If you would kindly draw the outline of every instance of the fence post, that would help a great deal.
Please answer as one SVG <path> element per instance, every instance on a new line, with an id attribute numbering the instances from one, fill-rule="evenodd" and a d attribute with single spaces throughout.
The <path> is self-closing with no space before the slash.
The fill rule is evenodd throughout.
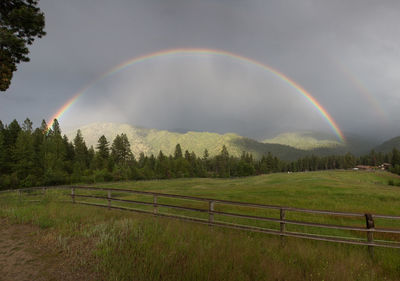
<path id="1" fill-rule="evenodd" d="M 156 215 L 157 215 L 158 211 L 157 202 L 157 195 L 155 194 L 153 194 L 153 214 Z"/>
<path id="2" fill-rule="evenodd" d="M 209 201 L 209 223 L 213 223 L 214 221 L 214 212 L 213 214 L 214 208 L 214 203 L 216 202 L 212 201 Z"/>
<path id="3" fill-rule="evenodd" d="M 71 189 L 71 193 L 72 203 L 75 203 L 75 189 L 73 186 Z"/>
<path id="4" fill-rule="evenodd" d="M 367 242 L 369 243 L 373 243 L 373 238 L 374 222 L 372 214 L 367 214 L 369 213 L 365 214 L 366 222 L 366 227 L 367 229 L 371 229 L 373 231 L 368 231 L 367 234 Z M 369 245 L 368 248 L 369 253 L 372 258 L 374 255 L 374 250 L 373 246 Z"/>
<path id="5" fill-rule="evenodd" d="M 285 219 L 285 209 L 281 208 L 280 209 L 280 221 L 281 219 L 280 226 L 280 232 L 283 233 L 285 232 L 286 228 L 286 223 L 282 221 L 286 220 Z M 285 238 L 285 236 L 281 235 L 280 234 L 281 242 L 281 246 L 284 246 Z"/>
<path id="6" fill-rule="evenodd" d="M 280 211 L 280 221 L 281 219 L 280 226 L 280 232 L 283 233 L 285 232 L 285 228 L 286 224 L 285 222 L 281 222 L 285 220 L 285 209 L 281 208 Z"/>
<path id="7" fill-rule="evenodd" d="M 111 190 L 108 190 L 107 199 L 108 197 L 108 209 L 111 209 Z"/>

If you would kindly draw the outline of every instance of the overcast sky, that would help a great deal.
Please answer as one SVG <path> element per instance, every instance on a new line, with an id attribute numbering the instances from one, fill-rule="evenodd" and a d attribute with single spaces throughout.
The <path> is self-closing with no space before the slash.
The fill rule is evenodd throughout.
<path id="1" fill-rule="evenodd" d="M 15 118 L 20 121 L 28 117 L 39 127 L 41 119 L 48 119 L 85 86 L 120 63 L 139 56 L 163 50 L 179 48 L 201 48 L 224 50 L 266 64 L 291 78 L 304 88 L 326 109 L 346 135 L 355 134 L 382 139 L 400 135 L 400 1 L 337 0 L 333 1 L 311 0 L 273 1 L 255 0 L 41 0 L 39 4 L 46 17 L 46 36 L 36 40 L 31 49 L 30 62 L 20 64 L 8 91 L 0 93 L 0 120 L 7 123 Z M 59 120 L 63 128 L 99 121 L 122 122 L 145 127 L 164 129 L 189 129 L 201 131 L 232 132 L 260 139 L 284 132 L 302 130 L 332 131 L 328 123 L 313 105 L 298 92 L 273 74 L 254 65 L 228 57 L 202 54 L 189 56 L 178 55 L 150 60 L 132 66 L 98 81 L 81 96 Z"/>

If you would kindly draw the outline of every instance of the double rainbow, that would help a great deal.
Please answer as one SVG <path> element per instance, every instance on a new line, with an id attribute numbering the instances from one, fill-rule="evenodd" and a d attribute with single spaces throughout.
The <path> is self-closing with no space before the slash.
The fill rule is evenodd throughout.
<path id="1" fill-rule="evenodd" d="M 366 87 L 364 83 L 344 65 L 337 61 L 336 64 L 338 68 L 346 77 L 358 91 L 360 93 L 361 93 L 371 106 L 373 110 L 373 113 L 383 121 L 386 123 L 389 121 L 388 115 L 386 113 L 384 109 L 380 103 L 373 95 L 370 90 Z"/>
<path id="2" fill-rule="evenodd" d="M 112 75 L 130 66 L 162 57 L 185 55 L 195 55 L 193 56 L 205 55 L 209 56 L 211 55 L 228 57 L 236 60 L 256 66 L 271 73 L 289 85 L 308 100 L 320 113 L 327 122 L 341 142 L 345 142 L 345 137 L 337 124 L 332 117 L 322 105 L 308 92 L 301 86 L 287 76 L 275 69 L 267 65 L 249 58 L 226 51 L 209 49 L 185 48 L 176 49 L 164 50 L 133 58 L 114 67 L 89 83 L 78 92 L 61 107 L 50 119 L 48 123 L 48 129 L 52 126 L 54 119 L 59 119 L 78 99 L 82 95 L 90 88 L 105 77 Z"/>

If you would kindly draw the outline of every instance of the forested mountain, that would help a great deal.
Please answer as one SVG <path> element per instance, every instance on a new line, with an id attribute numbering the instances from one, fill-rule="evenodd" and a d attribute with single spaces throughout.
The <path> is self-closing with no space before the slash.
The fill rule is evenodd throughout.
<path id="1" fill-rule="evenodd" d="M 388 140 L 373 149 L 378 152 L 388 153 L 390 152 L 395 148 L 399 150 L 400 150 L 400 136 Z"/>
<path id="2" fill-rule="evenodd" d="M 184 148 L 194 152 L 198 155 L 202 155 L 205 149 L 207 149 L 211 157 L 220 153 L 222 145 L 225 145 L 232 156 L 240 157 L 243 151 L 252 153 L 254 157 L 259 158 L 263 155 L 269 152 L 284 160 L 291 160 L 306 155 L 304 151 L 284 145 L 276 144 L 264 144 L 248 138 L 243 137 L 233 133 L 222 134 L 206 132 L 195 132 L 191 131 L 184 133 L 172 132 L 164 130 L 149 129 L 131 126 L 127 124 L 105 123 L 93 123 L 76 129 L 66 133 L 69 139 L 73 139 L 78 129 L 82 132 L 82 135 L 89 146 L 95 146 L 99 137 L 103 135 L 108 139 L 114 139 L 116 135 L 123 133 L 126 134 L 131 144 L 131 149 L 134 155 L 139 155 L 142 151 L 146 155 L 157 155 L 160 150 L 168 155 L 173 154 L 176 144 L 179 143 Z"/>
<path id="3" fill-rule="evenodd" d="M 103 135 L 108 139 L 114 139 L 117 135 L 122 133 L 126 134 L 131 144 L 131 148 L 134 155 L 139 155 L 142 151 L 146 155 L 157 154 L 161 150 L 167 154 L 173 154 L 177 142 L 190 151 L 194 151 L 197 155 L 201 155 L 206 148 L 209 152 L 210 156 L 215 156 L 220 152 L 222 145 L 226 146 L 232 156 L 240 157 L 243 151 L 250 152 L 257 160 L 269 152 L 281 159 L 288 161 L 311 155 L 324 156 L 336 154 L 343 154 L 350 152 L 356 155 L 360 155 L 368 152 L 375 145 L 357 138 L 349 138 L 347 144 L 343 144 L 337 141 L 335 136 L 327 134 L 311 132 L 301 133 L 289 133 L 280 135 L 275 138 L 261 142 L 232 133 L 222 134 L 206 132 L 196 132 L 190 131 L 183 133 L 137 127 L 126 124 L 108 123 L 94 123 L 77 128 L 66 133 L 69 139 L 73 138 L 79 128 L 88 146 L 95 146 L 99 137 Z"/>
<path id="4" fill-rule="evenodd" d="M 400 174 L 400 152 L 396 149 L 386 154 L 372 151 L 367 155 L 359 157 L 350 153 L 331 155 L 322 155 L 328 153 L 329 149 L 321 148 L 309 151 L 276 144 L 265 144 L 233 134 L 222 135 L 210 133 L 200 133 L 190 132 L 183 134 L 136 128 L 125 125 L 103 124 L 95 126 L 87 126 L 86 133 L 88 138 L 107 132 L 109 137 L 101 135 L 88 147 L 85 139 L 80 130 L 70 137 L 63 135 L 57 119 L 53 123 L 50 129 L 44 120 L 40 127 L 34 128 L 30 120 L 26 119 L 21 125 L 15 120 L 8 124 L 3 124 L 0 120 L 0 189 L 46 185 L 68 184 L 84 182 L 88 183 L 108 181 L 129 180 L 164 179 L 186 177 L 238 177 L 278 172 L 291 172 L 333 169 L 352 169 L 358 164 L 377 167 L 384 163 L 390 163 L 389 167 L 392 172 Z M 147 148 L 147 155 L 141 152 L 134 156 L 131 149 L 138 147 Z M 292 161 L 284 161 L 283 159 L 296 156 L 301 158 Z M 214 149 L 215 156 L 210 155 L 207 145 Z M 254 152 L 263 155 L 257 159 L 253 156 Z M 158 153 L 152 153 L 157 145 Z M 192 150 L 204 148 L 197 153 Z M 241 153 L 237 157 L 238 149 L 242 149 Z M 131 146 L 128 133 L 133 142 Z M 231 153 L 227 147 L 227 143 L 231 149 Z M 115 137 L 109 135 L 116 133 Z"/>
<path id="5" fill-rule="evenodd" d="M 319 133 L 315 132 L 292 132 L 288 133 L 283 133 L 276 136 L 276 137 L 264 140 L 263 143 L 267 143 L 287 145 L 298 149 L 307 150 L 311 150 L 319 148 L 332 148 L 343 147 L 344 145 L 336 139 L 336 137 L 330 134 Z"/>
<path id="6" fill-rule="evenodd" d="M 350 134 L 346 134 L 346 143 L 339 142 L 335 136 L 331 134 L 319 132 L 311 132 L 295 132 L 279 134 L 279 135 L 273 138 L 264 140 L 263 143 L 268 143 L 286 145 L 299 149 L 308 151 L 315 155 L 320 155 L 320 156 L 336 154 L 344 154 L 348 152 L 357 155 L 362 155 L 369 152 L 376 144 L 376 143 L 360 136 Z"/>

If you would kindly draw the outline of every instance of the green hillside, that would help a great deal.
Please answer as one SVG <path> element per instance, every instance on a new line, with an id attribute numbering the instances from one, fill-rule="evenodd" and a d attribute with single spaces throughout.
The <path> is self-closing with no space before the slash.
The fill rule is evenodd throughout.
<path id="1" fill-rule="evenodd" d="M 293 132 L 291 133 L 286 133 L 280 134 L 273 138 L 264 140 L 263 143 L 280 144 L 290 146 L 298 149 L 307 150 L 312 150 L 318 148 L 334 148 L 338 147 L 345 146 L 331 135 L 324 134 L 320 134 L 313 132 Z"/>
<path id="2" fill-rule="evenodd" d="M 393 150 L 393 148 L 400 150 L 400 136 L 393 138 L 387 141 L 376 147 L 375 146 L 375 151 L 380 152 L 387 153 Z"/>
<path id="3" fill-rule="evenodd" d="M 264 140 L 263 143 L 277 144 L 286 145 L 298 149 L 306 151 L 308 155 L 312 154 L 320 156 L 324 156 L 336 154 L 343 154 L 350 152 L 355 155 L 362 155 L 367 153 L 377 144 L 367 139 L 356 135 L 348 134 L 346 137 L 346 143 L 339 142 L 335 136 L 331 134 L 318 132 L 291 132 L 280 134 L 273 138 Z"/>
<path id="4" fill-rule="evenodd" d="M 238 157 L 245 151 L 253 154 L 254 157 L 259 158 L 269 152 L 283 160 L 293 160 L 310 155 L 325 156 L 335 154 L 343 154 L 350 152 L 359 155 L 368 152 L 372 145 L 358 138 L 349 139 L 347 143 L 343 144 L 336 140 L 335 136 L 327 134 L 311 132 L 304 133 L 290 133 L 282 134 L 274 138 L 261 142 L 232 133 L 221 134 L 208 132 L 196 132 L 190 131 L 183 133 L 137 127 L 126 124 L 106 123 L 94 123 L 72 130 L 66 134 L 71 141 L 75 137 L 77 129 L 80 129 L 85 140 L 88 146 L 92 145 L 95 147 L 100 136 L 104 134 L 110 143 L 115 138 L 117 134 L 125 133 L 130 141 L 132 151 L 136 157 L 142 152 L 148 155 L 152 154 L 157 155 L 161 149 L 166 155 L 173 154 L 177 142 L 180 144 L 183 150 L 194 151 L 198 156 L 202 156 L 206 148 L 211 156 L 220 153 L 222 146 L 225 145 L 231 155 Z"/>
<path id="5" fill-rule="evenodd" d="M 94 123 L 75 129 L 66 134 L 71 141 L 75 137 L 77 129 L 80 129 L 85 140 L 88 146 L 92 145 L 95 147 L 100 136 L 104 134 L 110 143 L 115 138 L 117 134 L 125 133 L 130 141 L 132 151 L 136 156 L 143 152 L 147 155 L 153 154 L 157 155 L 161 149 L 166 154 L 173 154 L 176 144 L 179 143 L 184 150 L 194 151 L 197 155 L 202 156 L 206 148 L 211 156 L 217 155 L 221 150 L 222 146 L 225 145 L 231 155 L 239 157 L 243 151 L 250 152 L 257 158 L 269 152 L 284 160 L 291 160 L 306 155 L 306 151 L 279 144 L 266 144 L 232 133 L 222 134 L 207 132 L 192 132 L 180 133 L 163 130 L 149 129 L 131 126 L 127 124 L 103 123 Z"/>

